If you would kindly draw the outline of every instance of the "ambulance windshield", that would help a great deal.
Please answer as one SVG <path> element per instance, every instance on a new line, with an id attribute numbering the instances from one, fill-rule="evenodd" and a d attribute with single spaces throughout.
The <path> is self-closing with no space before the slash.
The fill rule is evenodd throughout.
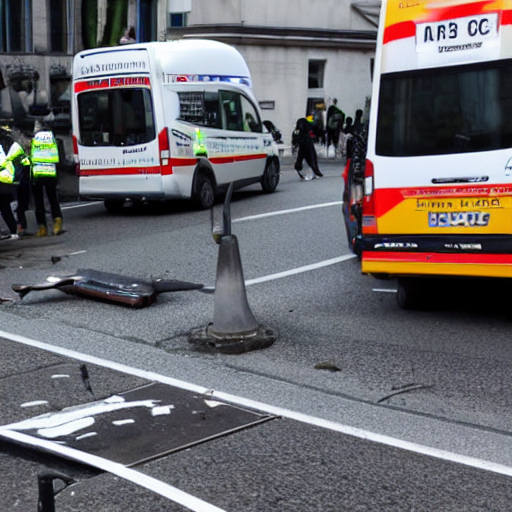
<path id="1" fill-rule="evenodd" d="M 150 92 L 148 89 L 126 88 L 104 90 L 94 90 L 78 94 L 78 105 L 80 137 L 80 144 L 87 146 L 131 146 L 146 143 L 155 139 L 155 131 L 153 110 Z"/>
<path id="2" fill-rule="evenodd" d="M 380 92 L 376 144 L 376 154 L 384 156 L 403 157 L 489 151 L 512 147 L 512 60 L 487 62 L 483 64 L 386 74 L 382 75 Z"/>

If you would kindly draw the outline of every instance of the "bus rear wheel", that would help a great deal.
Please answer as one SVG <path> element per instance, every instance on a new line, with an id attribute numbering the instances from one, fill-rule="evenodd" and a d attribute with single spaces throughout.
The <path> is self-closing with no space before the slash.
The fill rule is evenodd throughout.
<path id="1" fill-rule="evenodd" d="M 408 310 L 418 309 L 421 305 L 422 299 L 421 287 L 417 279 L 405 278 L 399 278 L 397 282 L 398 287 L 397 290 L 397 303 L 401 309 Z"/>

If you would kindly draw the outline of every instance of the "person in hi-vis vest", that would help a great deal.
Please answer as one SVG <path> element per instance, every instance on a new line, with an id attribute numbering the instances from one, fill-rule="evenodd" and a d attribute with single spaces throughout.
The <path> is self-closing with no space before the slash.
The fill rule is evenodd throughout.
<path id="1" fill-rule="evenodd" d="M 59 161 L 58 145 L 52 131 L 44 128 L 36 121 L 34 128 L 34 136 L 31 143 L 31 160 L 32 164 L 31 171 L 32 194 L 33 194 L 35 209 L 35 216 L 39 229 L 36 235 L 40 237 L 48 235 L 48 228 L 45 209 L 44 198 L 45 191 L 49 202 L 53 223 L 53 234 L 56 235 L 62 233 L 62 214 L 57 195 L 57 165 Z"/>
<path id="2" fill-rule="evenodd" d="M 2 127 L 0 127 L 0 214 L 2 218 L 9 230 L 9 234 L 5 238 L 17 238 L 16 221 L 10 205 L 14 199 L 14 193 L 16 188 L 15 181 L 15 168 L 13 162 L 7 158 L 6 151 L 11 141 L 10 133 Z M 6 150 L 3 149 L 5 145 Z"/>

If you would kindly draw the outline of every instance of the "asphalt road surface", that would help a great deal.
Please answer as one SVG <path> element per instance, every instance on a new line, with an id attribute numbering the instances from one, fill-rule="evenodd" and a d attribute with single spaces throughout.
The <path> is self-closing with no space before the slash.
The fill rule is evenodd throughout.
<path id="1" fill-rule="evenodd" d="M 144 280 L 178 279 L 215 287 L 218 248 L 211 235 L 210 212 L 196 211 L 185 203 L 127 209 L 118 215 L 108 215 L 101 204 L 66 203 L 64 209 L 65 235 L 42 240 L 0 241 L 0 338 L 0 459 L 0 510 L 37 510 L 39 476 L 49 471 L 70 476 L 68 487 L 57 477 L 56 511 L 186 510 L 265 511 L 423 510 L 508 511 L 512 490 L 510 359 L 510 314 L 503 296 L 507 288 L 501 283 L 447 281 L 439 285 L 439 295 L 428 309 L 402 312 L 396 304 L 396 284 L 361 275 L 358 262 L 348 252 L 341 215 L 341 163 L 323 160 L 323 179 L 301 182 L 287 161 L 277 193 L 265 195 L 255 186 L 235 193 L 232 204 L 232 229 L 238 240 L 248 302 L 256 320 L 279 336 L 270 347 L 236 355 L 200 350 L 188 340 L 191 332 L 209 325 L 213 321 L 215 295 L 193 291 L 160 294 L 152 305 L 142 309 L 131 309 L 49 290 L 33 291 L 20 300 L 11 285 L 44 283 L 49 276 L 62 278 L 86 269 L 121 274 Z"/>

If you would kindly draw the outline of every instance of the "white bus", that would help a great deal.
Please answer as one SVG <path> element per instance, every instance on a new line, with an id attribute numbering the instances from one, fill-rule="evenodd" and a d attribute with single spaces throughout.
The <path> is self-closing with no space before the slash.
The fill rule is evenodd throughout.
<path id="1" fill-rule="evenodd" d="M 359 181 L 365 185 L 361 203 L 362 211 L 362 272 L 370 275 L 398 277 L 398 302 L 403 307 L 414 307 L 427 277 L 454 276 L 512 278 L 512 0 L 467 1 L 453 0 L 389 0 L 382 3 L 364 174 Z"/>
<path id="2" fill-rule="evenodd" d="M 83 199 L 104 200 L 108 211 L 117 211 L 128 198 L 135 201 L 186 198 L 194 199 L 201 208 L 212 207 L 216 195 L 234 181 L 237 187 L 259 182 L 265 192 L 273 192 L 279 183 L 280 167 L 277 148 L 270 133 L 264 128 L 258 104 L 252 91 L 251 74 L 241 54 L 230 45 L 208 40 L 183 40 L 172 42 L 157 42 L 96 49 L 80 52 L 74 57 L 73 78 L 73 142 L 79 177 L 79 194 Z"/>

